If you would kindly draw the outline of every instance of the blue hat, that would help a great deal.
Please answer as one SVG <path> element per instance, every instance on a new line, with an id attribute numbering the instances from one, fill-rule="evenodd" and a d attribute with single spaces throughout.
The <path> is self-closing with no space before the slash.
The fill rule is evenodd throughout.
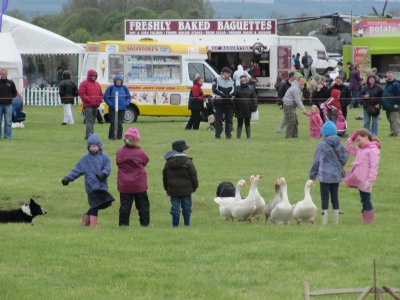
<path id="1" fill-rule="evenodd" d="M 321 130 L 321 134 L 324 136 L 332 136 L 337 134 L 337 131 L 336 126 L 332 121 L 328 121 L 322 126 Z"/>

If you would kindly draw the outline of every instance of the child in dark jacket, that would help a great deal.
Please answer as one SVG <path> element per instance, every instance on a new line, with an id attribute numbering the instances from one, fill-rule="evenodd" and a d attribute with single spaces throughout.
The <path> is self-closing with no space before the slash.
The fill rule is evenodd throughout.
<path id="1" fill-rule="evenodd" d="M 129 226 L 129 221 L 133 200 L 135 200 L 135 205 L 139 215 L 139 221 L 142 226 L 148 226 L 150 221 L 150 204 L 148 198 L 147 191 L 148 187 L 147 178 L 145 167 L 149 161 L 147 154 L 139 146 L 140 138 L 139 131 L 135 128 L 131 128 L 124 134 L 124 139 L 125 145 L 116 152 L 116 163 L 118 167 L 117 187 L 120 194 L 120 200 L 121 204 L 119 212 L 119 226 Z"/>
<path id="2" fill-rule="evenodd" d="M 339 220 L 339 200 L 338 196 L 339 184 L 342 180 L 342 174 L 341 170 L 348 160 L 348 154 L 337 135 L 337 130 L 335 125 L 332 121 L 328 121 L 322 126 L 321 133 L 324 137 L 322 142 L 318 143 L 310 171 L 310 179 L 320 181 L 320 190 L 322 205 L 322 224 L 324 225 L 328 223 L 329 196 L 333 207 L 333 219 L 335 224 L 337 224 Z"/>
<path id="3" fill-rule="evenodd" d="M 177 140 L 172 143 L 172 150 L 165 153 L 164 157 L 166 161 L 163 171 L 163 185 L 171 201 L 172 206 L 170 212 L 172 216 L 172 227 L 179 227 L 180 215 L 180 210 L 182 207 L 182 213 L 184 220 L 184 226 L 190 226 L 190 218 L 192 210 L 192 198 L 191 194 L 197 190 L 198 186 L 197 172 L 191 158 L 187 157 L 187 151 L 189 147 L 184 140 Z"/>
<path id="4" fill-rule="evenodd" d="M 102 152 L 102 144 L 100 138 L 95 134 L 91 134 L 87 141 L 88 154 L 84 155 L 70 172 L 61 181 L 63 185 L 67 185 L 78 178 L 83 174 L 85 177 L 85 186 L 88 197 L 89 206 L 90 206 L 89 210 L 83 215 L 82 226 L 88 226 L 95 227 L 97 226 L 98 210 L 108 208 L 115 199 L 108 191 L 107 177 L 111 174 L 111 164 L 108 155 Z"/>

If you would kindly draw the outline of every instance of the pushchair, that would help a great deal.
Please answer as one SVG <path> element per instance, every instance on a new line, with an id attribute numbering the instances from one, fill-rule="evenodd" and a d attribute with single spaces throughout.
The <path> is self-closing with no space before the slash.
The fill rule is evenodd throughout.
<path id="1" fill-rule="evenodd" d="M 337 134 L 339 137 L 348 137 L 347 124 L 345 117 L 343 115 L 341 110 L 337 110 L 338 113 L 337 114 L 336 124 Z M 328 121 L 329 120 L 328 116 L 328 112 L 327 101 L 326 101 L 320 104 L 321 111 L 323 112 L 323 117 L 324 122 Z"/>

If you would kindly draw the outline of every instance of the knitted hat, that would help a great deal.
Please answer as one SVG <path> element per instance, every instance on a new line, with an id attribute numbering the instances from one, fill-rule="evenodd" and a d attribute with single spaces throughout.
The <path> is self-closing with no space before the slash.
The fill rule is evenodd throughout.
<path id="1" fill-rule="evenodd" d="M 131 128 L 125 133 L 125 136 L 133 137 L 136 141 L 140 141 L 140 135 L 138 129 L 135 127 Z"/>
<path id="2" fill-rule="evenodd" d="M 337 131 L 336 126 L 332 121 L 328 121 L 322 126 L 321 130 L 321 134 L 324 136 L 332 136 L 337 134 Z"/>
<path id="3" fill-rule="evenodd" d="M 333 89 L 331 92 L 331 97 L 334 97 L 332 98 L 338 99 L 340 95 L 340 90 L 337 89 Z"/>
<path id="4" fill-rule="evenodd" d="M 177 140 L 172 143 L 172 150 L 174 150 L 178 152 L 183 152 L 183 151 L 188 149 L 190 147 L 188 146 L 187 146 L 185 141 L 183 140 Z"/>

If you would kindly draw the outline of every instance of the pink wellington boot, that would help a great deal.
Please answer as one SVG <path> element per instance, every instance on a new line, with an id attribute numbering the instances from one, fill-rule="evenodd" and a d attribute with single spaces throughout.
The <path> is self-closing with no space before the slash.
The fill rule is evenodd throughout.
<path id="1" fill-rule="evenodd" d="M 97 223 L 98 217 L 96 216 L 90 216 L 90 227 L 97 227 Z"/>
<path id="2" fill-rule="evenodd" d="M 86 227 L 90 226 L 90 218 L 88 214 L 87 216 L 86 212 L 83 216 L 82 222 L 81 226 Z"/>
<path id="3" fill-rule="evenodd" d="M 374 210 L 364 210 L 363 213 L 362 221 L 365 225 L 365 223 L 370 223 L 370 224 L 374 223 Z"/>

